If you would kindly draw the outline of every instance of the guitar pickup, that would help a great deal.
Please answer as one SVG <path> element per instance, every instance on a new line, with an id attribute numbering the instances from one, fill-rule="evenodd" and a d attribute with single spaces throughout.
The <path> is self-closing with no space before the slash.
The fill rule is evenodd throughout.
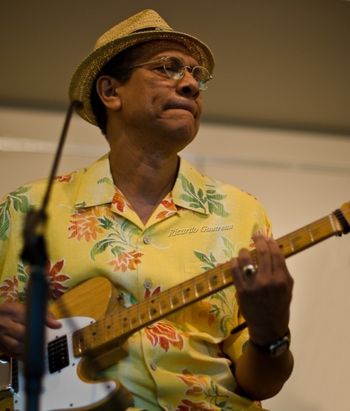
<path id="1" fill-rule="evenodd" d="M 67 337 L 66 335 L 55 339 L 48 343 L 48 362 L 50 374 L 61 370 L 69 365 L 69 357 Z"/>

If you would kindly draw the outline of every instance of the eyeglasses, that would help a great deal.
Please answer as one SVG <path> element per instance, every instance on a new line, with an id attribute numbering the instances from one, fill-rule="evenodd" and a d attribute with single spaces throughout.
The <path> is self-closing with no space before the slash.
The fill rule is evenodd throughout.
<path id="1" fill-rule="evenodd" d="M 184 65 L 184 63 L 179 58 L 171 56 L 165 56 L 158 59 L 135 65 L 129 69 L 138 68 L 147 65 L 153 65 L 152 70 L 161 70 L 169 78 L 175 80 L 179 80 L 183 78 L 185 74 L 185 70 L 188 70 L 192 75 L 194 79 L 198 82 L 198 86 L 201 91 L 207 90 L 208 86 L 207 84 L 213 77 L 205 67 L 201 66 L 195 66 L 193 67 Z"/>

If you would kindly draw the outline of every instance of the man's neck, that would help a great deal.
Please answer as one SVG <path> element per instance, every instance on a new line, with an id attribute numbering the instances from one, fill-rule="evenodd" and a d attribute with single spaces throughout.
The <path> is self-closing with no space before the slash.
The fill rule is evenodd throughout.
<path id="1" fill-rule="evenodd" d="M 130 148 L 126 147 L 123 151 L 117 151 L 113 146 L 110 155 L 110 164 L 112 176 L 115 184 L 126 197 L 142 221 L 146 223 L 154 211 L 166 195 L 170 192 L 174 185 L 177 175 L 179 159 L 176 154 L 166 157 L 153 154 L 146 155 L 142 152 L 135 151 L 130 152 Z"/>

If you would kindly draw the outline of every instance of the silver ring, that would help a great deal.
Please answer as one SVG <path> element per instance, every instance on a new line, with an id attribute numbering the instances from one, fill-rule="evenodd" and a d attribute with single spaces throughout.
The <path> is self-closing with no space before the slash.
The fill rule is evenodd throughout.
<path id="1" fill-rule="evenodd" d="M 255 275 L 256 273 L 256 267 L 252 264 L 246 264 L 242 269 L 243 274 L 247 277 L 251 277 Z"/>

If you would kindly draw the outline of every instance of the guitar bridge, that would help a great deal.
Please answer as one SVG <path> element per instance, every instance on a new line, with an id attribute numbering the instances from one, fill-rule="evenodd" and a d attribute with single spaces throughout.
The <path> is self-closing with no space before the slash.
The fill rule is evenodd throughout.
<path id="1" fill-rule="evenodd" d="M 12 398 L 15 393 L 18 392 L 18 370 L 17 361 L 9 357 L 5 356 L 0 356 L 0 404 L 8 398 Z"/>

